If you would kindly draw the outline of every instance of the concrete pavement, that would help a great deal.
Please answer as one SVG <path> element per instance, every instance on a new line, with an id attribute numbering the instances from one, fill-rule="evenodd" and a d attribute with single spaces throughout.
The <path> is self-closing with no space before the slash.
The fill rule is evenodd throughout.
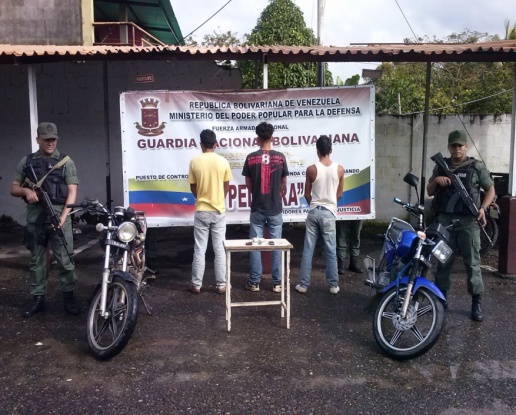
<path id="1" fill-rule="evenodd" d="M 76 291 L 83 305 L 83 312 L 75 318 L 64 314 L 61 295 L 56 286 L 56 271 L 52 270 L 47 301 L 47 311 L 30 319 L 22 319 L 18 314 L 28 298 L 27 255 L 2 255 L 19 246 L 17 231 L 0 233 L 5 243 L 0 242 L 0 309 L 2 317 L 0 328 L 0 414 L 56 413 L 135 414 L 336 414 L 516 414 L 516 360 L 513 349 L 516 339 L 516 324 L 512 315 L 516 282 L 496 278 L 485 271 L 484 323 L 476 323 L 469 320 L 470 299 L 466 291 L 464 271 L 460 259 L 456 263 L 445 329 L 439 341 L 428 353 L 411 361 L 397 362 L 382 355 L 373 340 L 371 315 L 367 310 L 371 294 L 363 283 L 363 276 L 348 272 L 341 280 L 341 293 L 331 296 L 324 282 L 324 257 L 314 257 L 312 284 L 306 296 L 292 291 L 291 329 L 287 330 L 277 307 L 249 307 L 233 309 L 232 332 L 226 332 L 224 296 L 216 294 L 209 254 L 203 290 L 199 296 L 188 292 L 190 276 L 193 237 L 191 228 L 167 228 L 159 232 L 159 273 L 154 284 L 145 290 L 146 299 L 154 314 L 150 316 L 141 308 L 134 336 L 121 354 L 107 362 L 96 361 L 88 353 L 85 333 L 87 299 L 100 274 L 103 252 L 96 246 L 96 235 L 90 228 L 76 237 L 76 246 L 90 246 L 76 255 L 79 280 Z M 259 294 L 243 291 L 247 273 L 247 255 L 234 255 L 232 280 L 235 299 L 275 299 L 270 278 L 264 277 Z M 291 281 L 293 287 L 297 281 L 304 232 L 303 228 L 286 226 L 284 237 L 294 244 Z M 377 255 L 382 244 L 365 231 L 362 255 Z M 231 226 L 228 230 L 228 239 L 246 238 L 247 228 Z M 494 250 L 485 261 L 490 267 L 497 262 Z"/>

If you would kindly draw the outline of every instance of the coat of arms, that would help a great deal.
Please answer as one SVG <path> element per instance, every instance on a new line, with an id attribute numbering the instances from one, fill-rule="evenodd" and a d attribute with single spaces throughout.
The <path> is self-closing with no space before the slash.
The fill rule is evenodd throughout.
<path id="1" fill-rule="evenodd" d="M 159 113 L 158 108 L 159 100 L 151 98 L 148 98 L 140 100 L 141 108 L 142 126 L 137 122 L 134 123 L 138 131 L 138 134 L 145 136 L 155 136 L 163 134 L 166 122 L 159 123 Z"/>

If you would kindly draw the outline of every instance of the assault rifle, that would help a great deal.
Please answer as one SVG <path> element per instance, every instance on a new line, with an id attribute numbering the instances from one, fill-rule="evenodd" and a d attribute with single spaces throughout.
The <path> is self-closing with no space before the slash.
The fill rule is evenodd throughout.
<path id="1" fill-rule="evenodd" d="M 38 180 L 32 165 L 29 164 L 24 167 L 23 171 L 28 180 L 26 182 L 31 189 L 35 191 L 37 195 L 39 200 L 43 207 L 45 212 L 49 218 L 53 228 L 61 240 L 65 249 L 65 250 L 69 257 L 72 264 L 74 264 L 74 260 L 71 254 L 68 249 L 66 238 L 64 234 L 63 230 L 60 226 L 60 221 L 53 207 L 49 196 L 47 192 L 42 189 L 38 184 Z"/>
<path id="2" fill-rule="evenodd" d="M 431 160 L 435 162 L 445 173 L 447 177 L 451 180 L 452 185 L 454 186 L 456 190 L 458 195 L 466 207 L 475 218 L 477 218 L 479 210 L 466 189 L 462 181 L 454 174 L 450 170 L 441 153 L 439 152 L 431 157 Z M 492 245 L 492 241 L 485 229 L 480 223 L 479 225 L 480 229 L 482 230 L 490 245 Z"/>

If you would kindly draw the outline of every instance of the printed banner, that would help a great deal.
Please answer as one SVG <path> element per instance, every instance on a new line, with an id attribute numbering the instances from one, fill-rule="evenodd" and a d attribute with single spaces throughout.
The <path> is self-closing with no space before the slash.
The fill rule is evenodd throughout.
<path id="1" fill-rule="evenodd" d="M 374 90 L 372 86 L 322 88 L 227 92 L 221 91 L 143 91 L 122 93 L 120 98 L 121 114 L 124 190 L 124 202 L 135 209 L 145 211 L 149 226 L 180 226 L 193 224 L 195 201 L 187 180 L 189 163 L 192 158 L 201 152 L 199 134 L 204 129 L 211 129 L 216 133 L 218 142 L 217 152 L 229 161 L 233 177 L 226 203 L 228 224 L 249 223 L 250 207 L 250 195 L 245 185 L 245 179 L 241 174 L 246 155 L 259 149 L 254 128 L 264 120 L 273 125 L 275 130 L 271 146 L 286 155 L 289 172 L 287 191 L 283 198 L 283 218 L 285 222 L 305 222 L 308 207 L 304 195 L 305 173 L 308 166 L 318 161 L 315 143 L 320 134 L 329 136 L 333 143 L 331 159 L 344 167 L 345 172 L 343 196 L 338 200 L 338 219 L 370 219 L 375 217 L 374 194 L 375 161 L 374 146 Z"/>

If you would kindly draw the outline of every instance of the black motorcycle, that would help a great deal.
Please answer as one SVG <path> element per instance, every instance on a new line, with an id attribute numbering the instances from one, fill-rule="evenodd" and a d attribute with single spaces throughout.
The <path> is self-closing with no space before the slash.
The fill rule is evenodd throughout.
<path id="1" fill-rule="evenodd" d="M 105 253 L 103 270 L 100 281 L 94 289 L 89 306 L 87 318 L 87 337 L 89 349 L 94 357 L 100 360 L 105 360 L 113 357 L 122 351 L 129 341 L 134 331 L 138 315 L 139 297 L 141 298 L 148 313 L 150 312 L 140 290 L 146 283 L 145 241 L 147 226 L 144 213 L 131 208 L 115 207 L 113 214 L 96 200 L 90 200 L 79 204 L 67 205 L 73 209 L 72 213 L 83 212 L 90 218 L 95 217 L 99 222 L 95 227 L 100 234 L 100 244 Z"/>

